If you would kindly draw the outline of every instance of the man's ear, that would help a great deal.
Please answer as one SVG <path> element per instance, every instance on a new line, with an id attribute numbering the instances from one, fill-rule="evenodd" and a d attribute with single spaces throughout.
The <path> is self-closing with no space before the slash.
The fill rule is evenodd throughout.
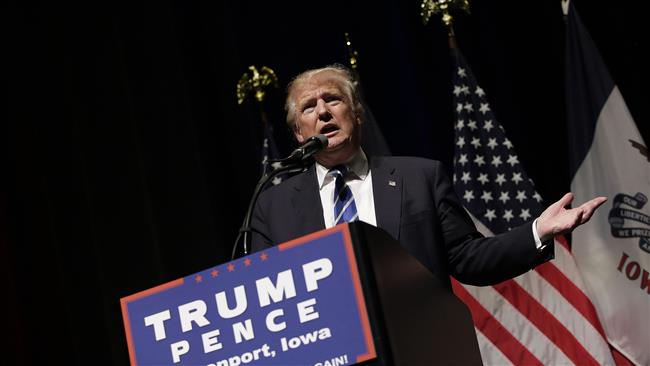
<path id="1" fill-rule="evenodd" d="M 302 144 L 305 140 L 304 136 L 302 135 L 299 127 L 297 123 L 295 124 L 294 124 L 293 128 L 292 128 L 294 136 L 299 144 Z"/>

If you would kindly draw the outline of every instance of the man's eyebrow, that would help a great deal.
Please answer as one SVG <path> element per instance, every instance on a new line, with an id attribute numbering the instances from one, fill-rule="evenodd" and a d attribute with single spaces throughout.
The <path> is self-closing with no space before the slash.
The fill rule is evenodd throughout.
<path id="1" fill-rule="evenodd" d="M 316 98 L 316 97 L 312 95 L 299 100 L 297 105 L 301 107 L 312 102 L 317 99 Z"/>
<path id="2" fill-rule="evenodd" d="M 337 89 L 333 89 L 331 90 L 327 90 L 322 92 L 320 96 L 325 98 L 332 97 L 338 97 L 342 98 L 344 95 L 342 92 Z M 312 103 L 318 98 L 314 95 L 311 95 L 299 100 L 298 101 L 297 106 L 302 107 L 307 104 Z"/>

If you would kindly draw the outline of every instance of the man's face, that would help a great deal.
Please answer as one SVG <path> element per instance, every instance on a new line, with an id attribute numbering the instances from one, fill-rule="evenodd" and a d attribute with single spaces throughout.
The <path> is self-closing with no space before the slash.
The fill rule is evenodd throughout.
<path id="1" fill-rule="evenodd" d="M 359 148 L 359 131 L 361 119 L 355 116 L 350 100 L 343 91 L 341 76 L 331 72 L 326 71 L 315 75 L 297 85 L 293 93 L 296 107 L 296 125 L 294 129 L 295 136 L 299 143 L 303 143 L 307 139 L 316 134 L 324 134 L 328 139 L 328 148 L 316 155 L 316 160 L 328 167 L 346 162 Z"/>

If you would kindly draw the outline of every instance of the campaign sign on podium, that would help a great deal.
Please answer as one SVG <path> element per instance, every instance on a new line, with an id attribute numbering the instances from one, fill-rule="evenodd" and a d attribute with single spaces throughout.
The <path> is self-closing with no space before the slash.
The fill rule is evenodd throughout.
<path id="1" fill-rule="evenodd" d="M 258 365 L 348 365 L 375 358 L 376 353 L 348 225 L 340 225 L 230 262 L 120 299 L 130 357 L 131 365 L 172 365 L 177 364 L 223 366 Z"/>

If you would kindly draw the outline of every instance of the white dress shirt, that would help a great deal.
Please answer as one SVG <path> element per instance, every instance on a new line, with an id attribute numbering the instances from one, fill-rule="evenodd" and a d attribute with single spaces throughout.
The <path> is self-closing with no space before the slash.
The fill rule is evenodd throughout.
<path id="1" fill-rule="evenodd" d="M 348 169 L 348 171 L 344 177 L 345 182 L 349 186 L 354 198 L 359 220 L 377 227 L 375 211 L 371 172 L 370 172 L 367 158 L 364 152 L 360 149 L 358 153 L 349 161 L 345 164 Z M 327 174 L 329 169 L 316 162 L 316 171 L 318 180 L 320 196 L 323 209 L 323 215 L 326 229 L 334 226 L 334 203 L 335 177 Z"/>

